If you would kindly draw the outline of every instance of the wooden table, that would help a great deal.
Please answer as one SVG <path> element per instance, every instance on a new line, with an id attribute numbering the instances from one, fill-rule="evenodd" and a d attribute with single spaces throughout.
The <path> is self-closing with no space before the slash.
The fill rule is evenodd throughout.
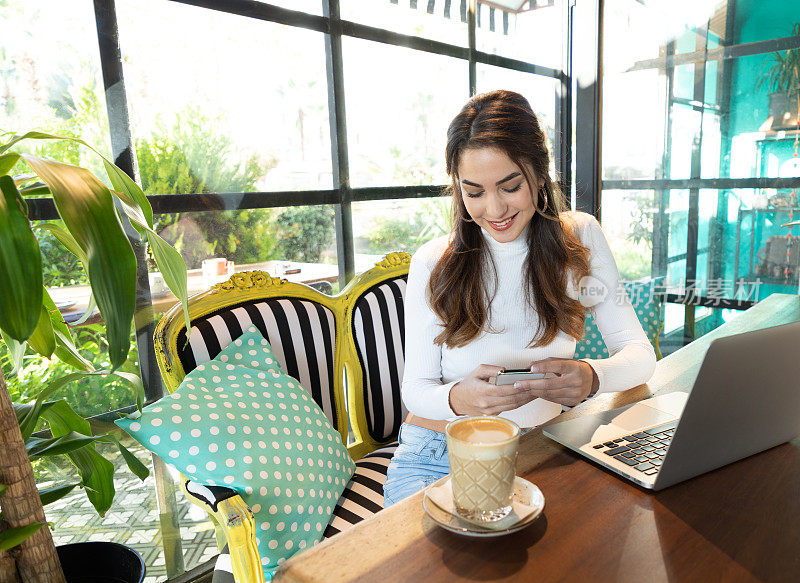
<path id="1" fill-rule="evenodd" d="M 421 492 L 285 562 L 275 581 L 364 581 L 368 582 L 467 581 L 578 581 L 582 582 L 719 581 L 800 581 L 800 438 L 654 494 L 625 481 L 545 437 L 538 428 L 521 437 L 518 474 L 537 484 L 547 498 L 543 515 L 527 529 L 501 538 L 477 540 L 454 535 L 438 527 L 421 511 Z M 601 395 L 562 415 L 559 420 L 609 409 L 657 394 L 689 389 L 711 340 L 718 337 L 800 320 L 800 297 L 776 293 L 724 325 L 660 361 L 651 382 L 622 393 Z"/>

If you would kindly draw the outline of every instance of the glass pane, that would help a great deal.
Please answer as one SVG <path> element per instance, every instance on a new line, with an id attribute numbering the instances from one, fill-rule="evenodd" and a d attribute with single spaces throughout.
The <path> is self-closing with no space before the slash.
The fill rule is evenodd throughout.
<path id="1" fill-rule="evenodd" d="M 135 395 L 129 384 L 114 375 L 93 375 L 69 383 L 55 394 L 53 398 L 65 398 L 78 414 L 85 417 L 115 410 L 135 403 Z M 63 363 L 57 358 L 47 359 L 36 354 L 29 348 L 26 354 L 23 365 L 17 374 L 12 374 L 13 362 L 4 342 L 0 344 L 0 364 L 12 401 L 24 403 L 33 401 L 42 388 L 54 380 L 75 372 L 75 367 Z M 105 338 L 105 326 L 99 323 L 75 327 L 71 331 L 74 344 L 82 356 L 92 363 L 97 370 L 109 370 L 111 366 L 107 356 L 107 344 Z M 62 313 L 67 321 L 75 321 L 83 314 L 88 300 L 89 293 L 88 286 L 64 286 L 50 290 L 56 305 L 63 306 Z M 139 375 L 138 358 L 135 337 L 131 334 L 131 348 L 128 359 L 118 370 Z M 100 318 L 92 318 L 95 322 Z"/>
<path id="2" fill-rule="evenodd" d="M 32 4 L 23 0 L 8 0 L 0 4 L 0 20 L 3 24 L 3 42 L 0 51 L 0 130 L 19 133 L 34 129 L 67 136 L 80 137 L 106 155 L 110 157 L 110 141 L 92 0 L 77 0 L 68 3 L 52 1 Z M 70 142 L 28 141 L 19 144 L 15 149 L 30 151 L 64 162 L 88 167 L 102 176 L 102 161 L 93 153 Z M 26 172 L 22 165 L 17 165 L 19 173 Z"/>
<path id="3" fill-rule="evenodd" d="M 617 128 L 629 121 L 631 111 L 648 109 L 650 121 L 661 122 L 669 111 L 670 141 L 658 142 L 664 131 L 637 131 L 636 144 L 652 142 L 656 148 L 669 149 L 664 158 L 670 161 L 668 177 L 678 179 L 691 177 L 693 145 L 702 138 L 699 164 L 701 177 L 800 177 L 800 165 L 795 158 L 798 121 L 797 104 L 786 80 L 797 77 L 791 65 L 781 66 L 793 53 L 787 50 L 720 60 L 716 48 L 790 36 L 793 22 L 800 22 L 800 7 L 775 0 L 761 3 L 747 3 L 728 13 L 727 2 L 714 6 L 710 13 L 706 2 L 697 3 L 694 16 L 683 23 L 690 28 L 677 34 L 672 25 L 676 17 L 668 18 L 656 4 L 631 8 L 630 15 L 606 5 L 606 28 L 620 27 L 648 14 L 648 18 L 660 15 L 664 20 L 651 22 L 648 31 L 659 46 L 637 61 L 629 57 L 630 43 L 610 34 L 604 35 L 604 129 Z M 617 167 L 625 152 L 621 137 L 603 135 L 604 177 L 619 176 Z M 675 54 L 699 51 L 700 61 L 678 60 L 674 68 L 666 70 L 663 58 L 669 41 L 675 41 Z M 708 23 L 708 61 L 702 62 L 702 28 L 692 28 Z M 694 86 L 704 76 L 703 96 Z M 653 72 L 650 80 L 643 76 L 644 72 Z M 659 159 L 654 151 L 650 159 Z M 654 173 L 647 167 L 646 175 Z M 629 171 L 629 177 L 639 177 Z M 636 115 L 638 121 L 646 116 Z M 702 133 L 700 118 L 702 105 Z"/>
<path id="4" fill-rule="evenodd" d="M 689 217 L 689 190 L 668 190 L 667 205 L 661 214 L 653 191 L 604 190 L 601 219 L 624 280 L 649 274 L 651 257 L 666 257 L 666 266 L 652 265 L 652 273 L 667 273 L 667 287 L 679 294 L 686 284 L 687 244 L 689 225 L 697 224 L 696 290 L 708 299 L 721 298 L 759 301 L 772 293 L 797 293 L 800 274 L 800 227 L 785 227 L 781 226 L 800 216 L 800 206 L 792 190 L 777 190 L 770 196 L 759 190 L 704 190 L 699 191 L 697 219 Z M 663 234 L 655 233 L 655 225 L 663 225 Z M 664 247 L 653 252 L 654 240 Z"/>
<path id="5" fill-rule="evenodd" d="M 689 100 L 695 100 L 695 64 L 687 64 L 685 65 L 679 65 L 674 67 L 673 80 L 673 93 L 675 98 Z"/>
<path id="6" fill-rule="evenodd" d="M 181 253 L 189 269 L 189 294 L 193 295 L 224 281 L 235 272 L 258 270 L 268 271 L 273 276 L 308 284 L 326 293 L 331 293 L 338 278 L 334 215 L 331 204 L 280 208 L 209 212 L 160 214 L 155 216 L 155 227 L 158 233 Z M 177 302 L 164 283 L 161 274 L 153 271 L 155 266 L 151 264 L 151 288 L 155 313 L 162 313 Z"/>
<path id="7" fill-rule="evenodd" d="M 784 91 L 775 91 L 769 76 L 765 74 L 776 60 L 773 54 L 744 57 L 722 65 L 730 71 L 730 115 L 722 121 L 723 131 L 727 138 L 722 141 L 723 173 L 732 177 L 773 176 L 796 176 L 800 174 L 793 161 L 797 131 L 797 103 Z"/>
<path id="8" fill-rule="evenodd" d="M 702 0 L 681 5 L 681 9 L 677 10 L 674 3 L 662 2 L 651 2 L 643 3 L 636 0 L 623 0 L 604 3 L 603 18 L 604 35 L 603 58 L 605 72 L 618 72 L 628 70 L 637 63 L 664 57 L 667 43 L 674 42 L 674 54 L 691 53 L 698 49 L 695 31 L 686 29 L 709 25 L 710 34 L 715 40 L 724 39 L 727 9 L 727 1 Z M 764 4 L 777 4 L 783 0 L 773 0 Z M 737 22 L 741 11 L 737 5 Z M 771 8 L 765 8 L 765 14 L 771 13 Z"/>
<path id="9" fill-rule="evenodd" d="M 669 190 L 665 215 L 661 220 L 661 224 L 667 228 L 666 248 L 668 285 L 675 285 L 681 288 L 685 283 L 686 275 L 685 271 L 687 247 L 689 200 L 689 191 L 683 190 Z"/>
<path id="10" fill-rule="evenodd" d="M 777 190 L 769 197 L 762 191 L 733 191 L 726 194 L 731 198 L 738 197 L 736 214 L 727 221 L 725 227 L 726 242 L 731 243 L 733 265 L 727 265 L 727 271 L 736 283 L 738 293 L 743 299 L 760 300 L 772 293 L 798 293 L 798 266 L 800 254 L 800 229 L 796 227 L 787 228 L 782 225 L 800 216 L 797 199 L 793 192 L 788 190 Z M 740 281 L 744 281 L 745 287 L 739 285 Z M 748 204 L 749 198 L 755 205 Z"/>
<path id="11" fill-rule="evenodd" d="M 666 94 L 666 78 L 656 69 L 623 74 L 605 75 L 603 79 L 603 106 L 602 159 L 604 179 L 661 178 L 664 146 Z"/>
<path id="12" fill-rule="evenodd" d="M 779 0 L 766 0 L 753 3 L 745 2 L 737 2 L 735 11 L 736 23 L 736 43 L 747 43 L 780 38 L 792 36 L 792 24 L 799 21 L 800 9 L 796 3 Z M 728 4 L 733 3 L 728 0 Z"/>
<path id="13" fill-rule="evenodd" d="M 670 164 L 668 178 L 675 179 L 685 179 L 692 177 L 692 160 L 695 146 L 698 142 L 700 135 L 701 113 L 694 108 L 676 103 L 672 106 L 671 126 L 672 132 L 669 155 Z"/>
<path id="14" fill-rule="evenodd" d="M 399 185 L 446 184 L 444 154 L 447 126 L 468 99 L 468 66 L 466 61 L 350 38 L 343 38 L 344 69 L 351 182 L 354 187 Z"/>
<path id="15" fill-rule="evenodd" d="M 503 10 L 495 5 L 478 3 L 476 38 L 476 48 L 480 51 L 504 56 L 557 69 L 561 69 L 563 35 L 562 30 L 562 9 L 560 1 L 550 0 L 546 2 L 537 2 L 531 7 L 523 8 L 518 12 L 513 9 Z"/>
<path id="16" fill-rule="evenodd" d="M 663 355 L 665 356 L 684 346 L 683 339 L 685 316 L 685 306 L 679 304 L 665 303 L 665 320 L 663 337 L 665 341 L 660 341 L 660 347 Z"/>
<path id="17" fill-rule="evenodd" d="M 356 262 L 356 271 L 360 273 L 370 268 L 388 252 L 404 251 L 412 254 L 424 243 L 434 238 L 449 234 L 451 226 L 451 198 L 446 196 L 438 198 L 413 199 L 359 202 L 352 205 Z"/>
<path id="18" fill-rule="evenodd" d="M 652 276 L 652 267 L 654 191 L 616 191 L 604 190 L 601 208 L 601 220 L 604 233 L 608 240 L 623 281 L 633 281 Z"/>
<path id="19" fill-rule="evenodd" d="M 733 309 L 705 308 L 702 316 L 696 318 L 695 327 L 695 338 L 698 338 L 712 331 L 724 323 L 729 321 L 736 317 L 742 311 Z"/>
<path id="20" fill-rule="evenodd" d="M 436 2 L 425 0 L 405 0 L 401 2 L 386 0 L 340 0 L 341 19 L 347 20 L 395 32 L 434 40 L 460 46 L 467 46 L 468 42 L 466 2 L 440 0 Z"/>
<path id="21" fill-rule="evenodd" d="M 173 194 L 199 192 L 239 192 L 331 188 L 332 182 L 324 43 L 320 33 L 159 0 L 118 2 L 118 15 L 126 84 L 142 184 L 147 194 Z"/>
<path id="22" fill-rule="evenodd" d="M 477 63 L 477 93 L 483 93 L 500 89 L 515 91 L 525 96 L 539 120 L 541 126 L 545 132 L 549 150 L 551 154 L 551 173 L 554 167 L 553 152 L 553 138 L 555 131 L 555 117 L 557 80 L 551 78 Z"/>
<path id="23" fill-rule="evenodd" d="M 713 111 L 706 109 L 702 117 L 702 136 L 701 159 L 701 178 L 714 178 L 720 176 L 720 170 L 721 156 L 720 152 L 721 146 L 720 116 Z"/>

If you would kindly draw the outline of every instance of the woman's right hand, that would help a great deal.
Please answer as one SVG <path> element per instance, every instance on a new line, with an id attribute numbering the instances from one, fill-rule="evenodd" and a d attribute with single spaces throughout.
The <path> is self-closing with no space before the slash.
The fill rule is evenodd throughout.
<path id="1" fill-rule="evenodd" d="M 529 402 L 535 398 L 526 389 L 516 388 L 512 385 L 504 385 L 498 386 L 489 382 L 491 378 L 496 376 L 504 368 L 492 365 L 482 364 L 473 371 L 465 378 L 451 387 L 449 395 L 450 406 L 454 413 L 461 415 L 496 415 L 504 411 L 515 409 Z"/>

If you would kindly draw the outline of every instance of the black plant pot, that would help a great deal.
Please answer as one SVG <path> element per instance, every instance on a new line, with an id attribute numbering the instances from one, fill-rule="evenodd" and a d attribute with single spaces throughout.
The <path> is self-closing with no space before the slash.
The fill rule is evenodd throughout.
<path id="1" fill-rule="evenodd" d="M 66 579 L 67 583 L 141 583 L 144 579 L 146 568 L 143 560 L 137 551 L 121 544 L 110 542 L 82 542 L 58 546 L 57 551 Z"/>

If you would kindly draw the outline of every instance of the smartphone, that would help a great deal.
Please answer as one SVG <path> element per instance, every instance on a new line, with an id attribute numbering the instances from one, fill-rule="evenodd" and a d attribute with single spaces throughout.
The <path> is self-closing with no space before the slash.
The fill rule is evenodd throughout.
<path id="1" fill-rule="evenodd" d="M 495 385 L 511 385 L 518 381 L 534 380 L 538 379 L 555 377 L 556 375 L 552 373 L 546 373 L 532 372 L 528 369 L 508 369 L 497 374 Z"/>

